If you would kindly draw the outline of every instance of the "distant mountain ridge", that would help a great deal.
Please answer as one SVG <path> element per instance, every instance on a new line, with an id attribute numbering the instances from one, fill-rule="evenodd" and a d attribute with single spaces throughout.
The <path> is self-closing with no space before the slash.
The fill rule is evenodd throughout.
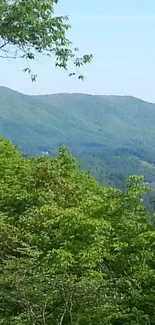
<path id="1" fill-rule="evenodd" d="M 138 98 L 127 96 L 104 96 L 80 94 L 62 94 L 31 96 L 23 94 L 4 87 L 0 87 L 0 135 L 13 141 L 13 143 L 20 146 L 21 150 L 25 152 L 29 155 L 40 155 L 44 152 L 54 153 L 60 145 L 67 145 L 72 152 L 78 157 L 85 167 L 93 169 L 94 175 L 100 179 L 110 178 L 115 183 L 113 179 L 117 176 L 122 179 L 132 172 L 140 174 L 144 173 L 148 181 L 155 181 L 155 104 L 146 102 Z"/>

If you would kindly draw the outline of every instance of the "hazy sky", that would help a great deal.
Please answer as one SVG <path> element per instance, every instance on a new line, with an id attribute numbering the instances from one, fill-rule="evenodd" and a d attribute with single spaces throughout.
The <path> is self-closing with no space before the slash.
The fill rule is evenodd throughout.
<path id="1" fill-rule="evenodd" d="M 27 75 L 22 72 L 24 64 L 17 61 L 0 60 L 0 85 L 4 85 L 22 92 L 32 94 L 39 94 L 63 92 L 81 92 L 95 94 L 110 94 L 131 95 L 146 99 L 146 100 L 155 101 L 155 0 L 132 0 L 128 1 L 120 0 L 110 0 L 106 1 L 102 0 L 60 0 L 60 4 L 57 7 L 57 12 L 69 15 L 72 28 L 69 34 L 70 39 L 74 42 L 74 45 L 79 47 L 82 53 L 93 53 L 94 57 L 93 62 L 82 71 L 86 78 L 84 82 L 68 78 L 67 73 L 59 69 L 53 67 L 54 60 L 44 58 L 37 63 L 32 64 L 33 70 L 40 75 L 36 83 L 32 83 Z"/>

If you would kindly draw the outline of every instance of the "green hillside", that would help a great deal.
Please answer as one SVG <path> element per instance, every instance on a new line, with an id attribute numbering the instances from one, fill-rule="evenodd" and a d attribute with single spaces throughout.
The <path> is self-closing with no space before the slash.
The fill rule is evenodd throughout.
<path id="1" fill-rule="evenodd" d="M 100 180 L 114 184 L 121 187 L 123 179 L 130 174 L 144 174 L 147 182 L 155 182 L 155 104 L 149 103 L 136 98 L 127 96 L 123 97 L 119 96 L 98 96 L 79 94 L 64 94 L 37 96 L 32 96 L 24 95 L 4 87 L 0 87 L 0 134 L 4 137 L 12 140 L 14 144 L 18 144 L 23 151 L 29 155 L 41 155 L 45 150 L 53 155 L 59 146 L 67 145 L 70 151 L 77 156 L 84 167 L 92 170 L 94 175 Z"/>

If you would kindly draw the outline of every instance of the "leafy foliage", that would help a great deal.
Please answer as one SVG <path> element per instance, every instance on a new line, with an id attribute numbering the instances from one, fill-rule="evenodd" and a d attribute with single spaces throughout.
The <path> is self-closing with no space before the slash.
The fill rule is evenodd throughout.
<path id="1" fill-rule="evenodd" d="M 127 190 L 125 194 L 116 189 L 100 187 L 96 181 L 85 172 L 81 172 L 77 162 L 67 151 L 64 147 L 60 148 L 58 153 L 54 158 L 47 157 L 24 159 L 17 149 L 8 142 L 1 139 L 0 144 L 0 239 L 1 246 L 0 309 L 0 324 L 5 325 L 11 324 L 22 325 L 42 324 L 67 325 L 88 325 L 100 324 L 119 325 L 123 324 L 130 325 L 153 325 L 155 321 L 155 303 L 154 238 L 155 234 L 154 229 L 149 222 L 150 216 L 142 204 L 141 195 L 146 189 L 143 183 L 143 178 L 131 177 L 127 180 Z"/>
<path id="2" fill-rule="evenodd" d="M 0 37 L 1 41 L 0 46 L 1 58 L 24 58 L 28 60 L 34 60 L 41 54 L 50 56 L 54 55 L 56 60 L 55 65 L 63 68 L 67 70 L 70 59 L 76 67 L 79 67 L 90 62 L 92 58 L 92 55 L 85 55 L 82 57 L 77 57 L 78 48 L 72 49 L 71 42 L 66 38 L 66 33 L 70 27 L 67 16 L 55 16 L 54 7 L 58 2 L 58 0 L 44 0 L 40 1 L 36 0 L 0 0 Z M 32 81 L 36 80 L 37 75 L 33 73 L 29 67 L 23 69 L 31 75 Z M 79 77 L 81 80 L 81 75 Z"/>

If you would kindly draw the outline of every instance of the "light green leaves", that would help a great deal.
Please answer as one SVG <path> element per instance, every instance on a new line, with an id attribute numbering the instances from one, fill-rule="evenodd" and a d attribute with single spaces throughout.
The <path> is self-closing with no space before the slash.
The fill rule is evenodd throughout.
<path id="1" fill-rule="evenodd" d="M 100 187 L 96 181 L 86 173 L 80 171 L 77 161 L 70 155 L 65 147 L 59 149 L 57 156 L 26 159 L 8 142 L 0 139 L 0 249 L 1 269 L 0 286 L 1 290 L 0 301 L 0 324 L 5 325 L 13 324 L 20 325 L 42 324 L 51 325 L 95 325 L 101 324 L 110 325 L 122 324 L 131 325 L 154 325 L 155 321 L 155 262 L 155 246 L 154 242 L 155 236 L 154 228 L 146 221 L 149 216 L 140 199 L 140 195 L 144 192 L 143 179 L 135 176 L 130 177 L 127 181 L 128 190 L 125 194 L 116 189 Z"/>
<path id="2" fill-rule="evenodd" d="M 72 49 L 72 43 L 66 38 L 66 33 L 70 27 L 67 16 L 56 16 L 54 10 L 54 4 L 58 3 L 58 1 L 50 1 L 46 0 L 40 1 L 32 0 L 8 1 L 0 0 L 0 36 L 1 40 L 0 49 L 0 56 L 3 58 L 7 57 L 12 58 L 24 58 L 30 61 L 36 59 L 41 55 L 46 55 L 50 58 L 53 54 L 56 59 L 55 65 L 68 70 L 68 63 L 71 61 L 75 67 L 79 67 L 90 62 L 92 58 L 92 55 L 85 55 L 79 59 L 76 55 L 78 48 Z M 30 74 L 32 81 L 36 80 L 37 75 L 33 73 L 29 67 L 25 67 L 24 71 Z M 74 72 L 69 75 L 76 74 Z"/>

